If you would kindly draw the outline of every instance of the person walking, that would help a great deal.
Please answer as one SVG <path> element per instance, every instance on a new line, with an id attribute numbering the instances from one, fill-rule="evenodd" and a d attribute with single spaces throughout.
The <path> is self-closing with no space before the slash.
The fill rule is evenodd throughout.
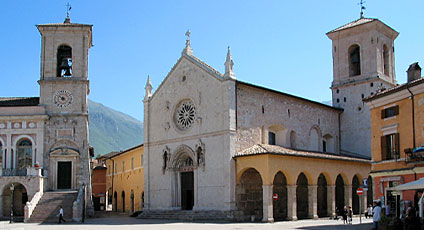
<path id="1" fill-rule="evenodd" d="M 371 204 L 369 204 L 367 211 L 366 219 L 367 218 L 369 217 L 370 219 L 373 215 L 373 208 Z"/>
<path id="2" fill-rule="evenodd" d="M 60 225 L 61 221 L 66 222 L 66 221 L 63 217 L 63 210 L 62 206 L 59 206 L 60 210 L 59 208 L 59 215 L 58 213 L 59 219 L 59 223 Z"/>
<path id="3" fill-rule="evenodd" d="M 346 206 L 344 206 L 344 208 L 342 212 L 343 219 L 343 223 L 346 224 L 348 223 L 347 220 L 348 211 Z"/>
<path id="4" fill-rule="evenodd" d="M 348 224 L 352 224 L 353 211 L 352 210 L 351 206 L 349 206 L 348 209 Z"/>
<path id="5" fill-rule="evenodd" d="M 378 230 L 378 221 L 380 220 L 381 216 L 381 211 L 380 202 L 377 202 L 373 210 L 373 228 L 374 230 Z"/>

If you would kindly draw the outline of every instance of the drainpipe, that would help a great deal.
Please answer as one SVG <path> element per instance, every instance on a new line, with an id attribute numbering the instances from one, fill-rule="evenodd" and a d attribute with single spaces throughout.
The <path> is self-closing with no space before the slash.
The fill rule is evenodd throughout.
<path id="1" fill-rule="evenodd" d="M 415 114 L 414 109 L 415 111 L 414 95 L 410 90 L 409 87 L 409 83 L 407 83 L 407 89 L 410 94 L 411 94 L 412 106 L 412 120 L 413 136 L 413 147 L 415 150 L 416 146 L 416 139 L 415 135 L 416 137 L 415 130 Z"/>

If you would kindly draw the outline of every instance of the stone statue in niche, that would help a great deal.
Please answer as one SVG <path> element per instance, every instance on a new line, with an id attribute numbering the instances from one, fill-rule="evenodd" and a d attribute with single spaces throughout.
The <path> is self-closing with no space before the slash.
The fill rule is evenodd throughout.
<path id="1" fill-rule="evenodd" d="M 170 150 L 168 146 L 166 146 L 163 151 L 162 158 L 163 156 L 163 164 L 162 168 L 163 174 L 164 174 L 166 170 L 169 166 L 170 154 Z"/>
<path id="2" fill-rule="evenodd" d="M 204 167 L 205 165 L 205 146 L 199 138 L 198 144 L 197 142 L 196 147 L 197 163 L 197 165 L 200 167 Z"/>

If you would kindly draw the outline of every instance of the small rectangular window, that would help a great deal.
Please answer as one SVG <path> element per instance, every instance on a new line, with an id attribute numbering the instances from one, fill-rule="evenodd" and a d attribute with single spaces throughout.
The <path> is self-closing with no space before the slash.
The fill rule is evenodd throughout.
<path id="1" fill-rule="evenodd" d="M 400 142 L 399 133 L 394 133 L 396 134 L 391 134 L 384 136 L 381 137 L 381 146 L 382 160 L 386 160 L 395 159 L 399 158 L 400 154 Z"/>
<path id="2" fill-rule="evenodd" d="M 274 145 L 276 144 L 275 136 L 275 133 L 271 132 L 269 132 L 269 142 L 268 140 L 269 143 L 267 144 Z"/>
<path id="3" fill-rule="evenodd" d="M 324 139 L 322 143 L 323 145 L 323 152 L 327 152 L 327 145 L 326 147 L 327 144 L 325 140 Z"/>
<path id="4" fill-rule="evenodd" d="M 399 114 L 399 107 L 398 105 L 396 106 L 391 107 L 381 110 L 381 117 L 382 119 L 391 117 L 395 116 Z"/>
<path id="5" fill-rule="evenodd" d="M 132 157 L 131 160 L 131 169 L 134 169 L 134 157 Z"/>
<path id="6" fill-rule="evenodd" d="M 122 172 L 125 172 L 125 161 L 122 161 Z"/>

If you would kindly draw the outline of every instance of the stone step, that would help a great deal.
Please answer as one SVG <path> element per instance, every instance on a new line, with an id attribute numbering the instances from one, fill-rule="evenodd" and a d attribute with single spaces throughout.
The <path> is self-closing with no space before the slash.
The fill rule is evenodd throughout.
<path id="1" fill-rule="evenodd" d="M 158 219 L 181 220 L 187 220 L 191 221 L 200 220 L 222 220 L 226 221 L 238 219 L 234 217 L 235 212 L 217 211 L 195 211 L 179 210 L 173 211 L 165 210 L 163 211 L 147 211 L 140 214 L 137 218 L 146 219 Z"/>
<path id="2" fill-rule="evenodd" d="M 72 206 L 77 197 L 77 191 L 55 191 L 53 192 L 45 192 L 33 212 L 29 221 L 31 223 L 36 223 L 57 222 L 58 220 L 59 206 L 61 205 L 64 211 L 64 219 L 68 221 L 72 221 Z"/>

